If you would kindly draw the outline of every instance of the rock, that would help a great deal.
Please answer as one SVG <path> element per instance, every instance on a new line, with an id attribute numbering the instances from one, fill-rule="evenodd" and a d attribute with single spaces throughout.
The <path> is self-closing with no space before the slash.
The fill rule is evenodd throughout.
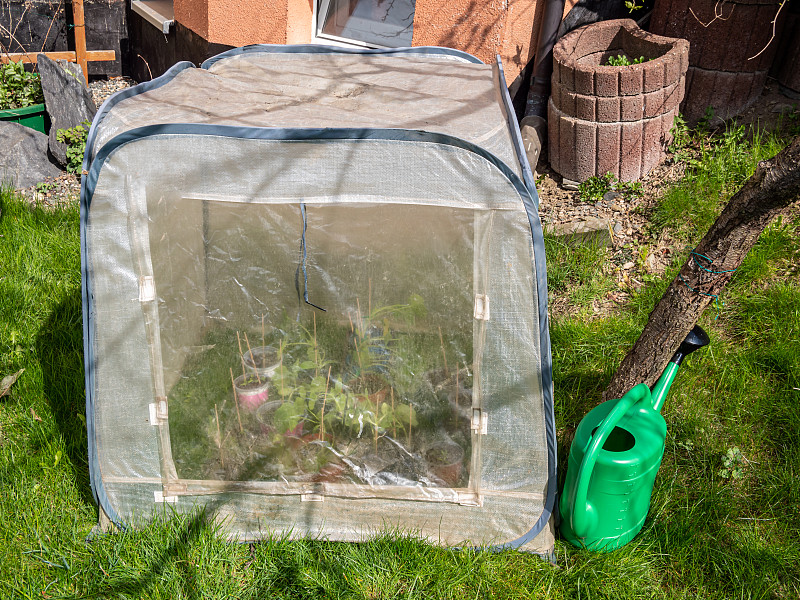
<path id="1" fill-rule="evenodd" d="M 24 126 L 14 123 L 0 121 L 0 179 L 11 184 L 16 188 L 24 188 L 32 186 L 48 177 L 60 175 L 61 170 L 48 159 L 48 139 L 46 135 Z"/>
<path id="2" fill-rule="evenodd" d="M 609 231 L 609 222 L 603 219 L 590 217 L 581 220 L 564 223 L 560 223 L 551 228 L 550 232 L 559 237 L 561 237 L 569 244 L 573 246 L 581 244 L 595 244 L 601 246 L 611 246 L 611 235 Z"/>
<path id="3" fill-rule="evenodd" d="M 565 178 L 562 181 L 562 189 L 570 191 L 578 191 L 579 189 L 580 183 L 576 181 Z"/>
<path id="4" fill-rule="evenodd" d="M 38 60 L 38 65 L 45 101 L 45 105 L 51 121 L 49 140 L 49 149 L 53 156 L 61 165 L 66 166 L 66 144 L 58 142 L 56 138 L 58 129 L 69 129 L 87 120 L 91 122 L 96 112 L 96 108 L 80 68 L 77 64 L 61 60 L 55 61 L 40 53 Z"/>
<path id="5" fill-rule="evenodd" d="M 633 269 L 634 265 L 635 266 L 633 262 L 627 262 L 621 266 L 623 270 L 628 270 Z"/>
<path id="6" fill-rule="evenodd" d="M 603 197 L 603 201 L 607 203 L 610 203 L 621 197 L 620 193 L 612 190 L 605 193 Z"/>
<path id="7" fill-rule="evenodd" d="M 613 230 L 614 234 L 618 234 L 621 233 L 623 228 L 621 223 L 618 222 L 614 224 Z"/>

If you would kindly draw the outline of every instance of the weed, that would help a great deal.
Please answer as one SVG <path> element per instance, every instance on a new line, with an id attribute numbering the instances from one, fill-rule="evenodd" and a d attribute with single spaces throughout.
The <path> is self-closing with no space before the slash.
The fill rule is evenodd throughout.
<path id="1" fill-rule="evenodd" d="M 744 469 L 746 465 L 746 460 L 741 451 L 738 447 L 733 447 L 728 449 L 722 457 L 722 468 L 718 471 L 718 475 L 725 479 L 731 478 L 736 479 L 741 479 L 744 475 Z"/>
<path id="2" fill-rule="evenodd" d="M 711 134 L 688 130 L 682 120 L 676 120 L 672 150 L 676 151 L 676 159 L 686 160 L 687 168 L 683 180 L 666 192 L 662 198 L 653 215 L 653 224 L 657 229 L 668 227 L 689 243 L 696 241 L 710 227 L 726 199 L 740 188 L 753 172 L 759 161 L 775 155 L 782 149 L 787 141 L 774 133 L 766 133 L 757 129 L 748 132 L 743 126 L 732 123 L 721 133 Z"/>
<path id="3" fill-rule="evenodd" d="M 643 55 L 637 58 L 631 59 L 625 54 L 617 54 L 619 55 L 609 57 L 606 62 L 606 66 L 627 66 L 631 65 L 638 64 L 651 60 L 652 59 L 646 59 Z"/>
<path id="4" fill-rule="evenodd" d="M 87 120 L 73 128 L 64 129 L 59 129 L 56 133 L 57 141 L 67 145 L 66 155 L 67 159 L 67 171 L 71 173 L 80 173 L 84 157 L 86 141 L 90 124 Z"/>
<path id="5" fill-rule="evenodd" d="M 632 13 L 644 7 L 644 5 L 639 3 L 638 0 L 625 0 L 624 5 L 628 9 L 629 13 Z"/>
<path id="6" fill-rule="evenodd" d="M 707 106 L 705 110 L 703 115 L 698 122 L 696 129 L 698 135 L 703 135 L 708 133 L 711 129 L 711 124 L 715 116 L 715 112 L 712 106 Z"/>
<path id="7" fill-rule="evenodd" d="M 56 187 L 55 184 L 47 182 L 38 182 L 35 186 L 36 192 L 40 194 L 45 194 L 51 191 Z"/>
<path id="8" fill-rule="evenodd" d="M 579 187 L 579 196 L 582 201 L 587 202 L 596 202 L 602 200 L 606 193 L 610 191 L 616 191 L 626 197 L 640 196 L 642 188 L 641 183 L 637 182 L 627 182 L 619 180 L 616 176 L 609 172 L 601 176 L 594 176 L 581 183 Z"/>
<path id="9" fill-rule="evenodd" d="M 683 160 L 686 156 L 685 151 L 690 145 L 692 141 L 691 131 L 683 117 L 680 113 L 675 116 L 672 128 L 670 130 L 671 140 L 667 148 L 671 153 L 676 154 L 676 160 Z"/>

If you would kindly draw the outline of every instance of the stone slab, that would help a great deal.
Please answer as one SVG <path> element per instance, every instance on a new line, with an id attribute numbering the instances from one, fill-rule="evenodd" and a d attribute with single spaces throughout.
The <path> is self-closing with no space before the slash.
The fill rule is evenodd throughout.
<path id="1" fill-rule="evenodd" d="M 49 149 L 54 158 L 63 166 L 67 165 L 66 153 L 67 145 L 57 141 L 58 129 L 68 129 L 87 121 L 91 122 L 97 110 L 81 70 L 77 64 L 61 60 L 55 61 L 43 55 L 39 55 L 38 64 L 45 101 L 45 106 L 51 121 L 49 140 Z"/>
<path id="2" fill-rule="evenodd" d="M 48 136 L 27 127 L 14 123 L 0 121 L 0 178 L 4 183 L 9 184 L 16 188 L 24 188 L 32 186 L 42 181 L 46 178 L 59 175 L 62 171 L 48 159 Z"/>

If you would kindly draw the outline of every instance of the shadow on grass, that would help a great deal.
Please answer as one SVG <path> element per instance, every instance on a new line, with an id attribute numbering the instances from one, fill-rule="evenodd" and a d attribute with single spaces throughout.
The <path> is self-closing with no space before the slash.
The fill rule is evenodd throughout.
<path id="1" fill-rule="evenodd" d="M 44 394 L 50 404 L 54 419 L 64 441 L 67 455 L 74 469 L 77 487 L 82 499 L 88 503 L 94 503 L 89 480 L 88 447 L 85 419 L 85 404 L 81 291 L 75 290 L 60 302 L 40 328 L 36 341 L 36 350 L 41 364 Z"/>

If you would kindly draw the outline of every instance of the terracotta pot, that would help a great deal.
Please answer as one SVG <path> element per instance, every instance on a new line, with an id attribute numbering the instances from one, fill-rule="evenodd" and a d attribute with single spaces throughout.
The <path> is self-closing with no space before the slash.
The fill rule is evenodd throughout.
<path id="1" fill-rule="evenodd" d="M 662 160 L 670 137 L 669 133 L 683 96 L 689 49 L 686 41 L 653 35 L 641 30 L 632 19 L 620 19 L 589 24 L 565 35 L 555 45 L 551 96 L 548 107 L 549 160 L 552 168 L 566 178 L 581 182 L 591 177 L 611 173 L 622 180 L 633 181 L 647 173 Z M 608 58 L 622 53 L 631 59 L 645 57 L 646 62 L 621 66 L 606 65 Z"/>
<path id="2" fill-rule="evenodd" d="M 777 12 L 780 0 L 728 0 L 721 2 L 714 0 L 656 0 L 649 26 L 651 32 L 661 35 L 683 38 L 690 43 L 689 66 L 686 82 L 686 95 L 680 108 L 685 118 L 692 126 L 704 117 L 707 107 L 712 108 L 716 117 L 727 120 L 743 112 L 759 98 L 764 85 L 777 48 L 775 40 L 769 43 L 773 30 L 772 22 Z M 782 29 L 783 13 L 777 24 L 777 30 Z"/>

